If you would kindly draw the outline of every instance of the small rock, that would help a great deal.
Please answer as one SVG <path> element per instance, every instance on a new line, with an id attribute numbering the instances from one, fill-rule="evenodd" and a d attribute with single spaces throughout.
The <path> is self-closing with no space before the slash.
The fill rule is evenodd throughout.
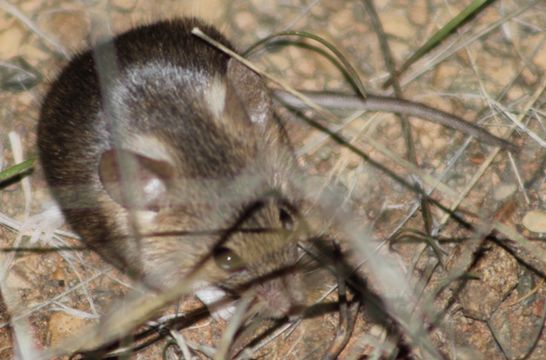
<path id="1" fill-rule="evenodd" d="M 463 321 L 454 323 L 455 330 L 453 333 L 457 351 L 452 358 L 459 360 L 463 360 L 470 359 L 474 360 L 491 359 L 499 359 L 502 355 L 495 342 L 491 337 L 489 329 L 485 323 L 481 321 L 473 321 L 469 322 Z"/>
<path id="2" fill-rule="evenodd" d="M 167 11 L 172 11 L 172 5 L 177 4 L 180 6 L 180 10 L 178 14 L 182 13 L 188 15 L 199 17 L 208 22 L 214 24 L 223 22 L 226 17 L 228 2 L 221 0 L 202 0 L 198 1 L 192 0 L 178 0 L 180 1 L 165 2 Z M 177 12 L 173 12 L 173 14 L 177 14 Z"/>
<path id="3" fill-rule="evenodd" d="M 530 231 L 538 233 L 546 233 L 546 211 L 542 210 L 533 210 L 526 213 L 522 220 L 522 225 Z"/>
<path id="4" fill-rule="evenodd" d="M 56 345 L 60 343 L 65 339 L 76 334 L 83 329 L 87 322 L 86 320 L 69 315 L 63 312 L 57 312 L 52 314 L 49 320 L 49 325 L 48 329 L 50 336 L 50 345 L 52 346 Z"/>
<path id="5" fill-rule="evenodd" d="M 468 280 L 465 287 L 461 293 L 460 299 L 464 314 L 472 318 L 482 320 L 488 320 L 500 304 L 518 283 L 518 266 L 517 262 L 511 255 L 501 248 L 497 246 L 492 246 L 490 250 L 486 252 L 478 262 L 476 266 L 470 270 L 480 278 L 479 280 Z"/>
<path id="6" fill-rule="evenodd" d="M 31 289 L 33 288 L 33 284 L 25 277 L 20 274 L 16 271 L 9 271 L 8 274 L 6 281 L 8 288 L 12 290 L 13 291 L 25 289 Z"/>
<path id="7" fill-rule="evenodd" d="M 268 59 L 271 63 L 275 65 L 275 66 L 278 70 L 283 71 L 289 68 L 290 68 L 290 64 L 287 58 L 284 54 L 276 52 L 273 52 L 268 55 Z"/>
<path id="8" fill-rule="evenodd" d="M 533 344 L 543 324 L 544 300 L 544 289 L 538 291 L 536 296 L 531 296 L 521 301 L 513 301 L 519 298 L 521 299 L 529 294 L 528 292 L 523 294 L 518 291 L 513 298 L 506 301 L 503 304 L 492 316 L 489 325 L 494 332 L 496 340 L 502 347 L 510 359 L 519 359 L 523 358 Z M 537 358 L 544 358 L 539 356 Z"/>
<path id="9" fill-rule="evenodd" d="M 41 14 L 38 19 L 39 26 L 48 34 L 54 37 L 64 46 L 69 49 L 79 49 L 85 46 L 87 37 L 90 32 L 90 26 L 89 19 L 84 10 L 72 9 L 69 11 L 65 11 Z"/>
<path id="10" fill-rule="evenodd" d="M 245 30 L 252 29 L 256 27 L 256 22 L 255 18 L 251 13 L 247 12 L 242 12 L 235 15 L 235 22 L 239 28 Z"/>
<path id="11" fill-rule="evenodd" d="M 427 25 L 427 22 L 430 21 L 429 17 L 430 15 L 428 10 L 428 6 L 426 2 L 415 2 L 411 4 L 412 10 L 408 12 L 409 19 L 414 23 L 423 26 Z"/>
<path id="12" fill-rule="evenodd" d="M 18 53 L 23 37 L 24 32 L 19 25 L 15 25 L 11 27 L 0 33 L 0 44 L 2 44 L 0 47 L 0 58 L 4 59 L 11 58 L 15 57 Z"/>
<path id="13" fill-rule="evenodd" d="M 2 32 L 12 27 L 17 21 L 14 17 L 8 16 L 0 16 L 0 32 Z"/>
<path id="14" fill-rule="evenodd" d="M 545 47 L 541 47 L 543 48 L 533 57 L 533 61 L 535 65 L 539 68 L 546 69 L 546 49 Z"/>
<path id="15" fill-rule="evenodd" d="M 406 38 L 414 33 L 413 28 L 408 20 L 407 13 L 397 10 L 391 10 L 391 12 L 386 12 L 381 15 L 381 20 L 383 24 L 385 31 L 387 34 L 402 38 Z"/>
<path id="16" fill-rule="evenodd" d="M 330 22 L 335 30 L 334 34 L 339 34 L 345 32 L 347 28 L 353 26 L 354 22 L 353 21 L 353 10 L 346 8 L 337 12 L 331 17 Z"/>
<path id="17" fill-rule="evenodd" d="M 316 71 L 316 66 L 313 60 L 308 57 L 305 57 L 298 61 L 296 65 L 296 70 L 298 74 L 304 77 L 309 77 L 313 75 Z"/>
<path id="18" fill-rule="evenodd" d="M 493 195 L 495 200 L 500 201 L 504 200 L 511 196 L 517 189 L 517 185 L 515 184 L 501 184 L 494 189 L 494 191 Z"/>

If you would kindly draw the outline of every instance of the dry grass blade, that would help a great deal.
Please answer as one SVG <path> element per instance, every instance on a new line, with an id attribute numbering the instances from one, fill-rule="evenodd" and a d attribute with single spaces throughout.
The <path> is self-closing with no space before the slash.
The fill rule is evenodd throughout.
<path id="1" fill-rule="evenodd" d="M 254 298 L 253 294 L 249 293 L 239 302 L 236 309 L 234 314 L 230 319 L 227 327 L 224 331 L 221 341 L 214 356 L 214 360 L 220 360 L 228 358 L 228 354 L 230 345 L 233 341 L 236 332 L 241 326 L 244 322 L 246 318 L 254 313 L 253 308 L 247 313 L 250 304 Z"/>
<path id="2" fill-rule="evenodd" d="M 322 359 L 327 360 L 331 360 L 336 359 L 346 346 L 350 339 L 360 305 L 360 301 L 358 299 L 349 306 L 348 303 L 347 290 L 345 282 L 346 280 L 343 268 L 340 264 L 342 257 L 339 244 L 334 241 L 333 245 L 334 249 L 333 256 L 334 267 L 336 267 L 335 271 L 337 279 L 339 314 L 339 322 L 335 337 L 327 352 Z"/>
<path id="3" fill-rule="evenodd" d="M 340 311 L 340 320 L 334 341 L 332 343 L 327 353 L 323 358 L 323 360 L 332 360 L 337 359 L 339 355 L 345 348 L 351 338 L 353 329 L 360 305 L 359 301 L 354 302 L 345 311 L 346 315 L 342 316 Z"/>
<path id="4" fill-rule="evenodd" d="M 479 140 L 489 144 L 513 151 L 518 151 L 518 148 L 507 140 L 496 136 L 476 125 L 451 114 L 427 106 L 419 103 L 398 98 L 370 95 L 365 99 L 359 97 L 344 94 L 326 93 L 322 93 L 299 91 L 303 95 L 307 96 L 309 100 L 321 106 L 330 110 L 375 111 L 387 112 L 407 115 L 412 116 L 456 130 L 475 137 Z M 289 93 L 281 90 L 275 90 L 274 95 L 281 101 L 288 106 L 297 109 L 306 109 L 305 104 L 300 100 Z M 408 119 L 404 119 L 403 122 L 408 124 Z"/>

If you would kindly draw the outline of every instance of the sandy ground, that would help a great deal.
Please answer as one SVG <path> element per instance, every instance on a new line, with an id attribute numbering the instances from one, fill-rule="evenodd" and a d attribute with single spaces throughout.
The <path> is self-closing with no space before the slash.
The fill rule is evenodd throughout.
<path id="1" fill-rule="evenodd" d="M 390 247 L 385 245 L 401 228 L 426 232 L 418 197 L 351 151 L 300 121 L 287 125 L 301 166 L 310 174 L 319 175 L 323 184 L 343 189 L 356 210 L 353 221 L 366 224 L 372 237 L 359 240 L 374 248 L 367 279 L 396 319 L 406 315 L 410 325 L 397 326 L 412 357 L 428 359 L 434 351 L 449 359 L 517 359 L 529 354 L 528 359 L 546 359 L 546 344 L 544 340 L 546 249 L 541 241 L 546 237 L 546 160 L 545 92 L 546 49 L 545 2 L 522 0 L 496 2 L 446 40 L 437 50 L 410 68 L 400 80 L 404 97 L 456 114 L 510 140 L 522 149 L 515 155 L 468 139 L 464 134 L 417 119 L 411 119 L 418 168 L 408 162 L 401 128 L 394 114 L 340 115 L 336 123 L 321 121 L 374 159 L 408 181 L 418 179 L 425 190 L 447 207 L 462 209 L 462 214 L 482 232 L 467 231 L 436 207 L 431 207 L 436 248 L 406 236 Z M 202 17 L 215 24 L 242 49 L 272 33 L 287 30 L 306 30 L 332 42 L 351 62 L 369 92 L 380 93 L 388 74 L 377 37 L 361 2 L 332 0 L 312 1 L 167 1 L 117 0 L 105 1 L 0 1 L 0 170 L 37 154 L 35 132 L 42 97 L 70 55 L 110 32 L 116 33 L 145 22 L 190 14 Z M 17 347 L 30 359 L 37 351 L 56 346 L 88 326 L 95 326 L 109 309 L 134 290 L 135 284 L 89 251 L 56 251 L 44 253 L 12 252 L 0 253 L 0 359 L 13 358 Z M 39 164 L 31 175 L 0 187 L 0 247 L 80 246 L 68 227 L 61 224 L 46 185 Z M 375 2 L 395 60 L 398 66 L 469 1 L 401 0 Z M 296 46 L 256 52 L 250 59 L 266 71 L 301 89 L 352 91 L 337 68 L 318 53 Z M 256 351 L 265 358 L 308 359 L 321 358 L 336 334 L 339 316 L 335 310 L 297 323 Z M 386 351 L 395 340 L 375 318 L 371 304 L 365 304 L 357 317 L 351 340 L 339 358 L 359 359 Z M 189 343 L 216 346 L 227 323 L 206 317 L 179 331 Z M 159 359 L 169 340 L 162 339 L 130 356 L 136 359 Z M 189 298 L 164 308 L 164 315 L 199 308 L 199 300 Z M 413 303 L 397 304 L 401 284 L 413 290 Z M 358 260 L 369 256 L 349 241 L 343 248 L 354 248 Z M 171 347 L 166 356 L 173 359 L 180 352 Z M 329 276 L 321 290 L 335 283 Z M 388 279 L 391 265 L 397 282 Z M 415 335 L 415 323 L 425 332 Z M 194 356 L 205 358 L 202 352 L 194 351 Z M 337 301 L 335 291 L 327 300 Z M 483 240 L 491 232 L 496 238 Z M 435 350 L 427 353 L 427 343 Z"/>

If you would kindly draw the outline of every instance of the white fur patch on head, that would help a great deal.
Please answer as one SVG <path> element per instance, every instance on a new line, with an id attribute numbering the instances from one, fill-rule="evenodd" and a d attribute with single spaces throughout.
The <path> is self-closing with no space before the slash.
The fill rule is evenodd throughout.
<path id="1" fill-rule="evenodd" d="M 225 106 L 226 96 L 226 85 L 224 81 L 218 76 L 214 76 L 210 82 L 209 86 L 205 89 L 204 98 L 205 102 L 210 110 L 214 116 L 219 117 L 223 114 Z"/>
<path id="2" fill-rule="evenodd" d="M 122 146 L 125 149 L 144 156 L 150 158 L 157 160 L 161 160 L 166 161 L 172 164 L 174 162 L 173 158 L 170 153 L 168 146 L 163 142 L 153 136 L 140 134 L 133 134 L 127 138 L 129 139 L 123 141 Z"/>

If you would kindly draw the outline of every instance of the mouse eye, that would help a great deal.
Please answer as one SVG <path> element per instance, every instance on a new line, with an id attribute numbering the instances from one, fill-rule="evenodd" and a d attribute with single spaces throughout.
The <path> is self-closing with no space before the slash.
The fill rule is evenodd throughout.
<path id="1" fill-rule="evenodd" d="M 291 214 L 285 209 L 281 207 L 280 209 L 279 207 L 279 219 L 283 228 L 288 231 L 292 230 L 294 225 L 294 220 Z"/>
<path id="2" fill-rule="evenodd" d="M 226 247 L 221 247 L 215 248 L 213 256 L 217 266 L 226 271 L 233 272 L 240 270 L 244 268 L 244 264 L 241 258 L 232 250 Z"/>

